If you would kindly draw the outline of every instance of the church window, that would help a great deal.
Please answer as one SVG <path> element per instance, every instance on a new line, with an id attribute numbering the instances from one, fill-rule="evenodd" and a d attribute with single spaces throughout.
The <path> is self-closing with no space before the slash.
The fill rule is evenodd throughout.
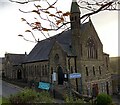
<path id="1" fill-rule="evenodd" d="M 33 77 L 34 73 L 34 66 L 32 64 L 31 69 L 31 74 Z"/>
<path id="2" fill-rule="evenodd" d="M 31 67 L 33 66 L 29 66 L 30 76 L 32 73 L 32 68 Z"/>
<path id="3" fill-rule="evenodd" d="M 30 73 L 29 66 L 27 66 L 28 71 L 28 75 L 30 75 Z"/>
<path id="4" fill-rule="evenodd" d="M 73 67 L 71 65 L 71 73 L 73 73 Z"/>
<path id="5" fill-rule="evenodd" d="M 99 66 L 99 73 L 101 76 L 101 66 Z"/>
<path id="6" fill-rule="evenodd" d="M 88 49 L 87 54 L 88 58 L 93 59 L 97 59 L 98 54 L 97 53 L 97 48 L 92 38 L 89 38 L 87 42 L 87 45 Z"/>
<path id="7" fill-rule="evenodd" d="M 95 77 L 95 67 L 93 65 L 93 74 Z"/>
<path id="8" fill-rule="evenodd" d="M 57 53 L 54 58 L 55 65 L 56 64 L 60 63 L 59 62 L 59 55 Z"/>
<path id="9" fill-rule="evenodd" d="M 39 76 L 41 76 L 42 72 L 41 74 L 42 70 L 41 72 L 41 64 L 38 66 L 39 70 L 38 68 L 39 74 L 38 72 Z"/>
<path id="10" fill-rule="evenodd" d="M 46 75 L 44 73 L 44 64 L 42 67 L 42 76 Z"/>
<path id="11" fill-rule="evenodd" d="M 48 73 L 47 65 L 45 65 L 45 67 L 44 74 L 47 75 Z"/>
<path id="12" fill-rule="evenodd" d="M 27 77 L 28 75 L 28 68 L 29 67 L 25 66 L 25 71 Z"/>
<path id="13" fill-rule="evenodd" d="M 106 56 L 106 67 L 108 71 L 108 58 Z"/>
<path id="14" fill-rule="evenodd" d="M 88 67 L 86 67 L 86 76 L 89 76 L 88 69 Z"/>
<path id="15" fill-rule="evenodd" d="M 37 69 L 36 64 L 34 68 L 36 69 L 34 69 L 35 71 L 35 77 L 37 74 Z"/>

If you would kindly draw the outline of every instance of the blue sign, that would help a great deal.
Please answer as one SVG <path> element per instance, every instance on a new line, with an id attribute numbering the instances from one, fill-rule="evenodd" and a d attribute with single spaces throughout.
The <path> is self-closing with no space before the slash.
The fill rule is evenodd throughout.
<path id="1" fill-rule="evenodd" d="M 70 79 L 75 78 L 80 78 L 81 76 L 81 74 L 79 73 L 72 73 L 72 75 L 71 73 L 69 77 Z"/>
<path id="2" fill-rule="evenodd" d="M 50 89 L 50 83 L 40 82 L 39 81 L 39 85 L 38 88 L 48 90 Z"/>

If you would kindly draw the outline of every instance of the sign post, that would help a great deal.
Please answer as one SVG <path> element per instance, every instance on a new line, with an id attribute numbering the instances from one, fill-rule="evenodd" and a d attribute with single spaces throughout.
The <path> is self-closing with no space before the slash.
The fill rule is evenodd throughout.
<path id="1" fill-rule="evenodd" d="M 73 74 L 69 74 L 69 79 L 73 79 L 80 78 L 80 94 L 82 94 L 82 78 L 80 73 L 71 73 Z"/>

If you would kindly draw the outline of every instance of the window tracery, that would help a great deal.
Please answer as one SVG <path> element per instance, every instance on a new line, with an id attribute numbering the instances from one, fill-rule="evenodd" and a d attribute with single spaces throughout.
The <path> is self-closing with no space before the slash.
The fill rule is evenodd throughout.
<path id="1" fill-rule="evenodd" d="M 97 52 L 97 48 L 93 39 L 90 37 L 89 39 L 88 37 L 87 45 L 88 49 L 87 54 L 88 58 L 97 59 L 98 55 Z"/>

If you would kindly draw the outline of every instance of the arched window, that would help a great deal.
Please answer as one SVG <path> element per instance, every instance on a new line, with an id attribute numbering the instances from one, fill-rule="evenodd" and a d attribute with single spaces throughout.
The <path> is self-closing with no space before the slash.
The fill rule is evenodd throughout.
<path id="1" fill-rule="evenodd" d="M 35 64 L 34 69 L 34 75 L 37 76 L 37 66 Z"/>
<path id="2" fill-rule="evenodd" d="M 59 62 L 59 55 L 57 53 L 54 58 L 55 65 L 56 64 L 60 63 Z"/>
<path id="3" fill-rule="evenodd" d="M 88 69 L 88 67 L 86 67 L 86 76 L 89 76 Z"/>
<path id="4" fill-rule="evenodd" d="M 45 70 L 44 74 L 47 76 L 48 72 L 47 65 L 45 65 Z"/>
<path id="5" fill-rule="evenodd" d="M 39 71 L 38 69 L 39 73 L 40 78 L 42 73 L 41 67 L 41 63 L 39 66 Z"/>
<path id="6" fill-rule="evenodd" d="M 93 65 L 93 74 L 95 77 L 95 67 Z"/>
<path id="7" fill-rule="evenodd" d="M 101 76 L 101 66 L 99 66 L 99 73 Z"/>
<path id="8" fill-rule="evenodd" d="M 71 73 L 73 73 L 73 67 L 71 65 Z"/>
<path id="9" fill-rule="evenodd" d="M 44 73 L 44 64 L 42 67 L 42 76 L 46 75 Z"/>
<path id="10" fill-rule="evenodd" d="M 97 59 L 98 57 L 96 56 L 98 56 L 97 52 L 97 48 L 95 44 L 93 39 L 92 38 L 88 38 L 87 45 L 88 50 L 87 53 L 88 58 Z"/>

